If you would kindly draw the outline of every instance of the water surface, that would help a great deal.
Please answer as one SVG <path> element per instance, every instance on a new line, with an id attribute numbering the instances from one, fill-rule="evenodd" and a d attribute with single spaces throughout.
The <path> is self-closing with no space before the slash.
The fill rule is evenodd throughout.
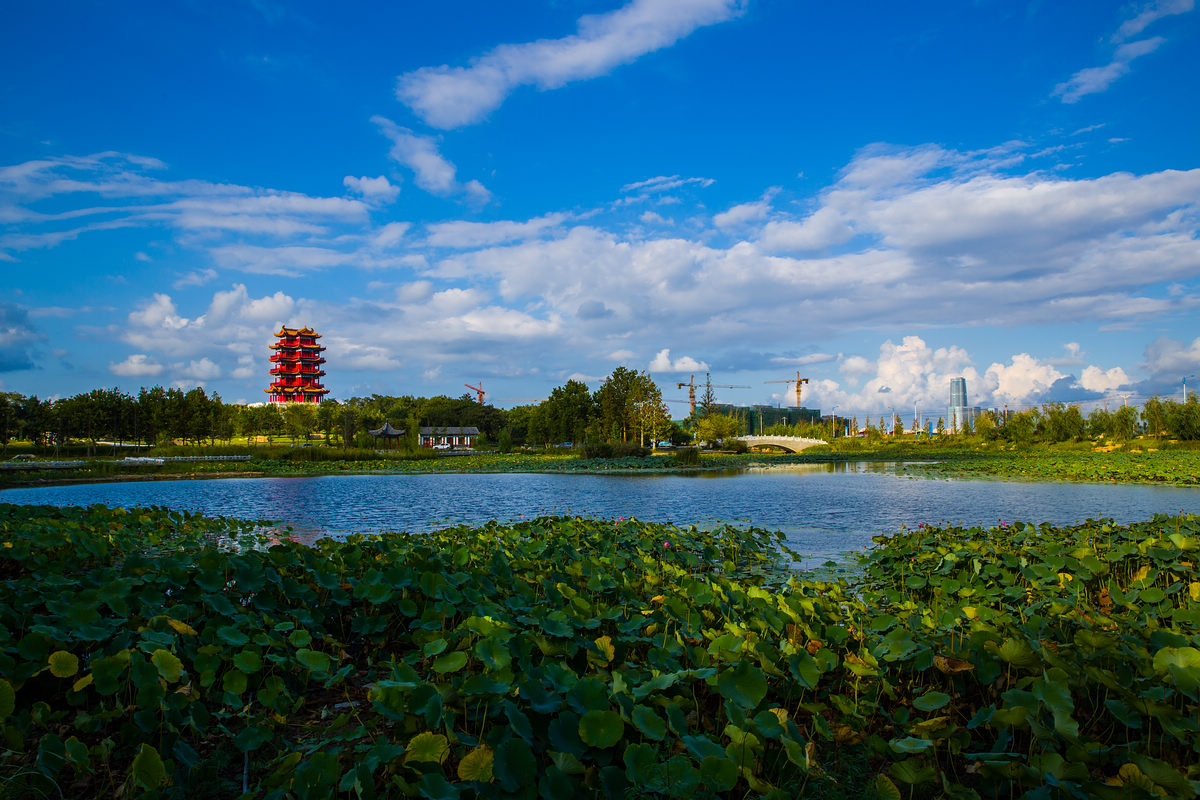
<path id="1" fill-rule="evenodd" d="M 1200 489 L 1114 484 L 1023 483 L 1002 481 L 921 479 L 898 476 L 886 465 L 864 463 L 812 465 L 715 473 L 630 475 L 562 474 L 516 474 L 348 475 L 293 478 L 252 478 L 88 484 L 3 490 L 0 501 L 25 504 L 137 506 L 156 505 L 242 518 L 279 520 L 293 527 L 303 539 L 390 530 L 421 530 L 493 519 L 509 521 L 546 514 L 570 514 L 605 518 L 634 517 L 648 521 L 709 526 L 726 522 L 783 530 L 792 548 L 817 561 L 869 545 L 873 536 L 926 522 L 983 525 L 1017 521 L 1067 524 L 1104 516 L 1129 523 L 1158 513 L 1200 512 Z"/>

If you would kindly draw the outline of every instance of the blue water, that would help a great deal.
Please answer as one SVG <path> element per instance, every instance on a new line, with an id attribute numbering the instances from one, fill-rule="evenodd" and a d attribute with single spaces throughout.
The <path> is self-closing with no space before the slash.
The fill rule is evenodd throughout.
<path id="1" fill-rule="evenodd" d="M 158 505 L 219 515 L 277 520 L 293 527 L 302 539 L 391 530 L 427 530 L 452 524 L 527 518 L 544 514 L 570 514 L 605 518 L 634 517 L 649 521 L 710 526 L 728 521 L 784 531 L 791 547 L 811 559 L 820 560 L 869 545 L 873 536 L 924 523 L 987 525 L 1017 520 L 1066 524 L 1104 516 L 1127 522 L 1150 518 L 1155 513 L 1200 512 L 1200 489 L 1133 485 L 933 480 L 898 476 L 884 464 L 838 464 L 685 475 L 505 474 L 365 475 L 290 478 L 252 478 L 73 485 L 0 490 L 0 502 L 27 504 L 137 506 Z"/>

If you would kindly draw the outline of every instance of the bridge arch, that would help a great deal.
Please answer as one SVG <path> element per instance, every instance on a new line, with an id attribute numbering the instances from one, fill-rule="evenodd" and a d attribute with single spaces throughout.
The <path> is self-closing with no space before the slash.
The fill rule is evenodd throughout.
<path id="1" fill-rule="evenodd" d="M 827 444 L 824 440 L 801 437 L 758 435 L 737 436 L 740 441 L 745 442 L 750 448 L 768 446 L 772 446 L 780 448 L 792 453 L 797 453 L 809 447 Z"/>

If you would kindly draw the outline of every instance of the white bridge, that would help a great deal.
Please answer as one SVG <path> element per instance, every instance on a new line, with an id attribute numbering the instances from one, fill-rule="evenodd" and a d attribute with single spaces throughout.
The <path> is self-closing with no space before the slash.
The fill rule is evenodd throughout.
<path id="1" fill-rule="evenodd" d="M 795 453 L 812 446 L 828 444 L 826 441 L 811 438 L 784 436 L 758 435 L 747 435 L 735 438 L 746 443 L 750 448 L 771 446 Z"/>

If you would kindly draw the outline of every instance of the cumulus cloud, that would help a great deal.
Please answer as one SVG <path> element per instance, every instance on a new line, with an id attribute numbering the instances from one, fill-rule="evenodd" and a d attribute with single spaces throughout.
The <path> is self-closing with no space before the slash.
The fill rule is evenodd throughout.
<path id="1" fill-rule="evenodd" d="M 393 200 L 400 194 L 400 187 L 392 184 L 386 176 L 380 176 L 375 178 L 346 176 L 343 181 L 344 185 L 352 192 L 360 195 L 369 202 L 383 204 Z"/>
<path id="2" fill-rule="evenodd" d="M 513 89 L 530 84 L 544 90 L 559 88 L 571 82 L 597 77 L 646 54 L 671 45 L 701 27 L 725 21 L 740 13 L 742 0 L 636 0 L 610 13 L 583 16 L 578 21 L 576 34 L 558 39 L 501 45 L 471 61 L 468 67 L 425 67 L 398 77 L 395 95 L 429 125 L 445 129 L 476 123 L 500 106 Z"/>
<path id="3" fill-rule="evenodd" d="M 1079 385 L 1088 391 L 1105 394 L 1130 385 L 1132 381 L 1122 367 L 1116 367 L 1105 370 L 1099 367 L 1093 365 L 1085 367 L 1079 378 Z"/>
<path id="4" fill-rule="evenodd" d="M 178 330 L 184 327 L 189 323 L 188 319 L 178 315 L 176 307 L 170 296 L 165 294 L 155 293 L 152 299 L 144 303 L 140 309 L 129 314 L 128 319 L 130 323 L 136 326 L 147 328 L 161 328 L 171 330 Z"/>
<path id="5" fill-rule="evenodd" d="M 1200 336 L 1189 343 L 1167 336 L 1160 336 L 1145 348 L 1145 359 L 1142 365 L 1153 378 L 1163 378 L 1173 382 L 1178 380 L 1180 376 L 1189 376 L 1194 373 L 1200 374 Z"/>
<path id="6" fill-rule="evenodd" d="M 221 375 L 221 370 L 219 366 L 207 357 L 203 357 L 199 359 L 191 361 L 181 368 L 182 374 L 187 378 L 198 382 L 202 382 L 214 379 Z"/>
<path id="7" fill-rule="evenodd" d="M 737 231 L 752 223 L 758 222 L 766 218 L 771 208 L 770 199 L 766 197 L 757 201 L 736 205 L 721 213 L 715 215 L 713 221 L 716 227 L 726 232 Z"/>
<path id="8" fill-rule="evenodd" d="M 664 348 L 658 352 L 648 365 L 648 371 L 653 372 L 678 373 L 706 371 L 710 368 L 706 362 L 699 361 L 689 356 L 680 356 L 672 362 L 669 349 Z"/>
<path id="9" fill-rule="evenodd" d="M 985 376 L 985 385 L 991 389 L 991 396 L 995 401 L 1017 406 L 1038 400 L 1053 386 L 1066 376 L 1049 363 L 1040 360 L 1027 353 L 1021 353 L 1011 357 L 1010 364 L 994 363 L 988 367 Z"/>
<path id="10" fill-rule="evenodd" d="M 392 143 L 389 155 L 391 159 L 413 171 L 416 184 L 421 188 L 435 195 L 443 196 L 466 194 L 472 201 L 482 204 L 490 200 L 490 192 L 475 179 L 463 185 L 457 181 L 457 168 L 440 153 L 436 138 L 420 135 L 385 118 L 377 116 L 371 119 Z"/>
<path id="11" fill-rule="evenodd" d="M 124 377 L 149 377 L 156 376 L 162 373 L 164 366 L 145 354 L 133 354 L 120 363 L 110 362 L 108 366 L 109 371 L 116 375 Z"/>

